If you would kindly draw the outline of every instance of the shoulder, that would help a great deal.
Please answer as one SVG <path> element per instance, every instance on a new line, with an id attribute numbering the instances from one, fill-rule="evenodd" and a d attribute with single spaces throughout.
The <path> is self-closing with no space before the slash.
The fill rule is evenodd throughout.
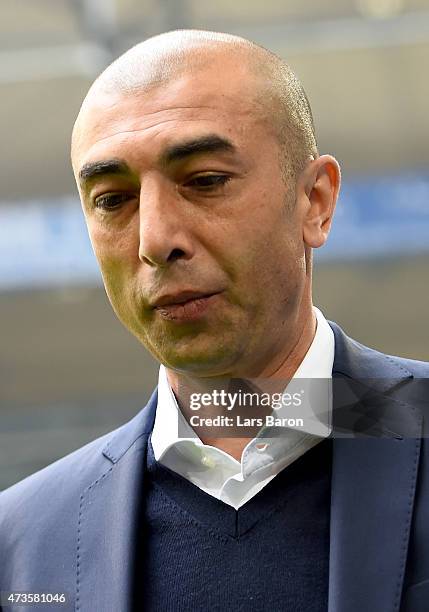
<path id="1" fill-rule="evenodd" d="M 130 421 L 115 430 L 100 437 L 21 481 L 0 493 L 0 584 L 11 584 L 16 577 L 22 575 L 23 567 L 31 567 L 31 572 L 42 571 L 44 566 L 48 573 L 56 571 L 52 560 L 61 557 L 54 552 L 60 547 L 64 562 L 72 566 L 75 560 L 72 552 L 75 548 L 79 514 L 82 501 L 87 491 L 114 470 L 128 450 L 146 438 L 152 424 L 156 402 L 156 393 L 154 393 L 149 404 Z"/>
<path id="2" fill-rule="evenodd" d="M 157 399 L 156 389 L 148 404 L 130 421 L 115 430 L 100 437 L 0 493 L 0 583 L 4 591 L 7 585 L 12 588 L 19 583 L 31 590 L 41 577 L 49 584 L 59 584 L 58 567 L 60 563 L 62 569 L 60 578 L 70 587 L 68 580 L 76 574 L 76 548 L 82 507 L 89 491 L 102 481 L 107 483 L 110 475 L 129 473 L 130 462 L 125 457 L 140 458 L 139 452 L 152 428 Z"/>
<path id="3" fill-rule="evenodd" d="M 40 510 L 42 515 L 62 516 L 72 506 L 78 504 L 82 492 L 110 469 L 142 434 L 150 430 L 156 401 L 156 391 L 148 404 L 133 419 L 114 430 L 100 437 L 33 474 L 0 493 L 0 535 L 13 522 L 22 524 L 28 519 L 34 526 L 34 518 Z"/>
<path id="4" fill-rule="evenodd" d="M 399 378 L 429 378 L 429 362 L 406 358 L 395 355 L 387 354 L 367 346 L 348 336 L 336 323 L 328 321 L 334 333 L 335 343 L 335 357 L 333 370 L 342 373 L 359 378 Z"/>
<path id="5" fill-rule="evenodd" d="M 35 562 L 37 557 L 38 568 L 49 573 L 48 567 L 53 558 L 62 559 L 62 563 L 72 566 L 74 560 L 70 557 L 65 562 L 66 551 L 72 551 L 82 493 L 96 478 L 96 473 L 107 472 L 109 461 L 101 452 L 111 433 L 99 438 L 12 486 L 0 493 L 0 582 L 3 588 L 8 584 L 12 588 L 18 579 L 24 579 L 29 566 L 32 573 L 37 573 Z M 56 555 L 52 552 L 60 546 L 61 552 Z"/>
<path id="6" fill-rule="evenodd" d="M 351 340 L 362 352 L 367 354 L 368 358 L 374 361 L 377 361 L 381 364 L 386 361 L 399 370 L 405 375 L 411 375 L 416 378 L 425 378 L 429 377 L 429 362 L 407 358 L 382 352 L 364 345 L 354 340 Z"/>
<path id="7" fill-rule="evenodd" d="M 0 532 L 12 516 L 17 517 L 17 512 L 20 517 L 24 517 L 30 507 L 32 514 L 37 513 L 38 508 L 43 509 L 44 514 L 58 504 L 59 500 L 68 500 L 77 491 L 86 487 L 98 472 L 110 463 L 102 454 L 102 450 L 107 443 L 113 431 L 89 443 L 81 448 L 58 460 L 5 490 L 0 493 Z"/>
<path id="8" fill-rule="evenodd" d="M 429 362 L 422 361 L 405 358 L 400 357 L 391 355 L 386 355 L 386 357 L 396 363 L 400 367 L 407 370 L 416 378 L 429 378 Z"/>
<path id="9" fill-rule="evenodd" d="M 118 461 L 122 456 L 139 437 L 150 432 L 152 428 L 157 400 L 157 390 L 156 388 L 146 406 L 141 410 L 129 421 L 114 430 L 103 435 L 35 473 L 0 493 L 0 525 L 4 507 L 10 506 L 15 502 L 19 505 L 19 500 L 33 498 L 37 501 L 37 497 L 42 491 L 44 499 L 42 503 L 46 503 L 46 497 L 50 491 L 60 491 L 65 495 L 69 492 L 74 492 L 88 486 L 107 469 Z"/>

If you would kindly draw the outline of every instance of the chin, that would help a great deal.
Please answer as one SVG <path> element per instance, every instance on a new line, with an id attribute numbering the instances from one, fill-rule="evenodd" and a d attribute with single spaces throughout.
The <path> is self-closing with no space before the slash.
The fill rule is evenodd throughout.
<path id="1" fill-rule="evenodd" d="M 190 375 L 196 375 L 201 377 L 224 376 L 230 371 L 236 361 L 236 356 L 232 354 L 229 349 L 228 353 L 219 348 L 208 347 L 205 349 L 189 346 L 185 349 L 180 351 L 176 349 L 160 354 L 156 357 L 164 366 L 175 371 Z"/>

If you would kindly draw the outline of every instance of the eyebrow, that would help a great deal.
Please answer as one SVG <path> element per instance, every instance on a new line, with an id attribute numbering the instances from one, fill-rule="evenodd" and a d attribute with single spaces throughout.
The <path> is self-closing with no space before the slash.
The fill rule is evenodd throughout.
<path id="1" fill-rule="evenodd" d="M 195 154 L 218 152 L 235 152 L 236 148 L 231 141 L 215 134 L 211 134 L 204 136 L 195 138 L 179 143 L 173 145 L 169 147 L 161 154 L 160 159 L 161 163 L 168 164 L 182 160 Z"/>
<path id="2" fill-rule="evenodd" d="M 81 182 L 87 182 L 97 177 L 112 174 L 130 174 L 130 168 L 126 163 L 118 159 L 110 159 L 101 161 L 89 162 L 83 165 L 79 172 L 79 178 Z"/>
<path id="3" fill-rule="evenodd" d="M 195 138 L 169 146 L 161 155 L 159 159 L 161 164 L 166 165 L 179 161 L 196 154 L 215 152 L 235 152 L 236 148 L 231 141 L 215 134 L 211 134 L 201 137 Z M 82 183 L 89 182 L 95 178 L 102 176 L 108 175 L 131 174 L 131 169 L 125 162 L 119 159 L 109 159 L 85 163 L 79 171 L 79 178 Z"/>

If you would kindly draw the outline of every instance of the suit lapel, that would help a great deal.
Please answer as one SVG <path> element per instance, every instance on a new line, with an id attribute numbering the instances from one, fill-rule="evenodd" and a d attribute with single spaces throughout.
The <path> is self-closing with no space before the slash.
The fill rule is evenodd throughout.
<path id="1" fill-rule="evenodd" d="M 155 391 L 144 410 L 116 433 L 103 450 L 103 454 L 110 460 L 111 464 L 99 478 L 83 491 L 81 496 L 77 542 L 76 610 L 83 612 L 93 612 L 97 610 L 108 612 L 131 610 L 133 601 L 134 559 L 138 530 L 140 504 L 142 497 L 145 458 L 148 436 L 152 428 L 156 408 L 157 396 Z"/>
<path id="2" fill-rule="evenodd" d="M 338 327 L 332 324 L 335 335 L 336 348 L 334 368 L 334 426 L 331 507 L 329 612 L 378 612 L 382 610 L 399 611 L 417 475 L 422 427 L 422 414 L 413 407 L 395 398 L 395 387 L 409 383 L 410 373 L 400 368 L 383 356 L 358 345 L 346 337 Z M 335 385 L 335 375 L 351 383 L 348 397 L 343 385 Z M 351 427 L 360 430 L 360 438 L 347 437 Z M 353 394 L 357 402 L 349 401 Z"/>

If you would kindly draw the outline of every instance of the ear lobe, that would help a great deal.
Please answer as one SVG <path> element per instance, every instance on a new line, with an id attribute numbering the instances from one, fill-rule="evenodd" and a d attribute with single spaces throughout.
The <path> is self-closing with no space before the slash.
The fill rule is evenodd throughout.
<path id="1" fill-rule="evenodd" d="M 306 206 L 305 216 L 303 222 L 303 236 L 305 244 L 312 248 L 318 248 L 326 242 L 330 229 L 340 186 L 340 168 L 338 163 L 335 158 L 330 155 L 323 155 L 310 163 L 304 171 Z"/>

